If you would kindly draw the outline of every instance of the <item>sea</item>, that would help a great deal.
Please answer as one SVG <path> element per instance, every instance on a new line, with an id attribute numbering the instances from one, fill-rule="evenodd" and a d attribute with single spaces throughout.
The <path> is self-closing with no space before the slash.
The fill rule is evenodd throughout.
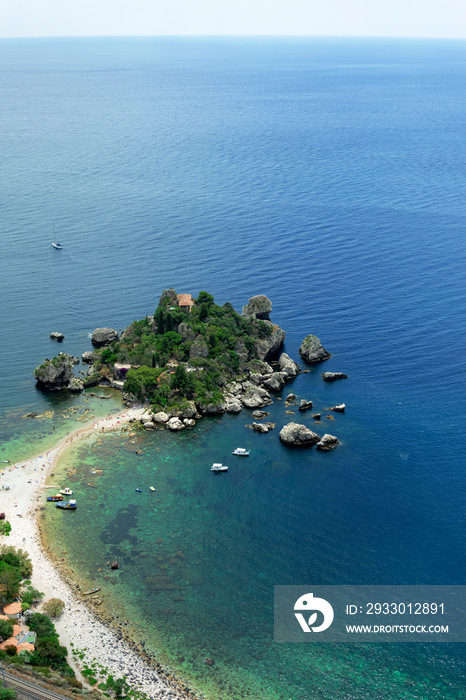
<path id="1" fill-rule="evenodd" d="M 103 611 L 196 694 L 211 700 L 455 700 L 466 697 L 465 644 L 292 644 L 273 641 L 274 585 L 364 584 L 464 584 L 466 568 L 465 318 L 466 220 L 465 177 L 466 147 L 466 41 L 330 38 L 151 38 L 10 39 L 0 41 L 0 137 L 1 459 L 13 461 L 37 454 L 92 417 L 120 409 L 117 393 L 96 389 L 97 397 L 41 392 L 35 387 L 33 368 L 61 350 L 77 355 L 92 348 L 89 334 L 97 327 L 122 328 L 154 312 L 164 287 L 194 295 L 206 289 L 220 305 L 228 301 L 239 311 L 252 295 L 265 294 L 273 301 L 271 319 L 287 332 L 284 350 L 307 370 L 275 396 L 268 419 L 277 425 L 268 435 L 252 432 L 250 412 L 205 419 L 177 435 L 162 430 L 94 436 L 73 446 L 59 465 L 64 482 L 72 486 L 80 506 L 75 513 L 42 511 L 43 535 L 82 585 L 102 587 Z M 293 420 L 337 436 L 341 443 L 330 453 L 285 448 L 277 437 L 282 425 Z M 322 365 L 304 366 L 297 349 L 308 333 L 316 334 L 333 356 Z M 289 391 L 312 402 L 322 417 L 320 425 L 284 402 Z M 321 381 L 322 371 L 344 372 L 348 379 L 330 384 Z M 230 465 L 228 475 L 210 474 L 212 461 Z M 230 456 L 237 445 L 252 451 L 248 459 Z M 61 346 L 48 338 L 52 330 L 66 334 Z M 326 412 L 325 408 L 345 402 L 346 414 Z M 108 563 L 116 558 L 121 568 L 111 572 Z"/>

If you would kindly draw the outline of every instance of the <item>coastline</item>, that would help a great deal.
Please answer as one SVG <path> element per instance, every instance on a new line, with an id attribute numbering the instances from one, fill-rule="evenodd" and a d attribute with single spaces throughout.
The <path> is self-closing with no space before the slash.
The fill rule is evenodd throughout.
<path id="1" fill-rule="evenodd" d="M 95 661 L 115 677 L 125 676 L 130 686 L 153 698 L 178 698 L 195 697 L 188 690 L 164 671 L 159 664 L 151 665 L 148 657 L 107 621 L 103 622 L 100 615 L 89 608 L 79 591 L 73 590 L 74 582 L 68 579 L 68 574 L 55 562 L 43 541 L 37 515 L 41 512 L 43 488 L 47 488 L 47 478 L 52 474 L 60 456 L 72 443 L 95 431 L 106 432 L 120 428 L 134 419 L 138 420 L 147 409 L 142 407 L 134 407 L 96 421 L 69 434 L 50 450 L 28 460 L 5 466 L 4 474 L 1 478 L 1 485 L 10 484 L 10 491 L 2 490 L 2 508 L 13 527 L 8 538 L 2 538 L 1 544 L 10 545 L 27 551 L 33 565 L 32 584 L 44 593 L 44 600 L 54 597 L 62 598 L 66 607 L 61 617 L 54 621 L 62 644 L 67 647 L 69 654 L 68 662 L 75 670 L 83 685 L 89 686 L 72 654 L 72 649 L 85 651 L 85 663 Z"/>

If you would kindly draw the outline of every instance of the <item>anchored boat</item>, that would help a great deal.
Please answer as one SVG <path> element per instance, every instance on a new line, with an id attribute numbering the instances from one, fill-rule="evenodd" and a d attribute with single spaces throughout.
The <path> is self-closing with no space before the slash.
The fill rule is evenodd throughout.
<path id="1" fill-rule="evenodd" d="M 228 466 L 224 465 L 220 463 L 214 463 L 211 468 L 211 471 L 215 472 L 215 473 L 228 471 Z"/>
<path id="2" fill-rule="evenodd" d="M 63 488 L 65 489 L 60 490 L 60 494 L 67 495 L 72 495 L 73 493 L 73 492 L 69 487 Z"/>
<path id="3" fill-rule="evenodd" d="M 69 501 L 65 501 L 61 503 L 57 503 L 55 507 L 62 509 L 76 509 L 77 505 L 76 500 L 71 500 Z"/>
<path id="4" fill-rule="evenodd" d="M 251 453 L 244 448 L 237 447 L 232 453 L 233 455 L 242 456 L 247 456 Z"/>
<path id="5" fill-rule="evenodd" d="M 55 502 L 56 501 L 63 501 L 63 496 L 60 494 L 55 494 L 57 495 L 47 497 L 46 500 L 49 501 Z"/>

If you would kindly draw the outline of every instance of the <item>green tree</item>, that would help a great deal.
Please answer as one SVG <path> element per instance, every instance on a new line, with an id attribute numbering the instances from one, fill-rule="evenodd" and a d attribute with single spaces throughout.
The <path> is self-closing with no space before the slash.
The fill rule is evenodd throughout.
<path id="1" fill-rule="evenodd" d="M 13 624 L 10 620 L 6 620 L 0 619 L 0 638 L 1 636 L 3 642 L 13 636 Z"/>
<path id="2" fill-rule="evenodd" d="M 63 612 L 65 608 L 65 603 L 61 600 L 57 598 L 52 598 L 44 604 L 43 608 L 47 615 L 52 618 L 56 618 L 60 616 Z"/>
<path id="3" fill-rule="evenodd" d="M 0 700 L 16 700 L 17 695 L 15 690 L 11 688 L 1 688 L 0 686 Z"/>
<path id="4" fill-rule="evenodd" d="M 21 598 L 23 610 L 30 608 L 34 601 L 39 601 L 43 598 L 44 594 L 38 590 L 29 585 L 25 591 L 21 592 Z"/>
<path id="5" fill-rule="evenodd" d="M 18 596 L 20 588 L 21 575 L 17 569 L 11 566 L 4 561 L 0 561 L 0 596 L 4 602 L 11 602 L 14 598 Z"/>

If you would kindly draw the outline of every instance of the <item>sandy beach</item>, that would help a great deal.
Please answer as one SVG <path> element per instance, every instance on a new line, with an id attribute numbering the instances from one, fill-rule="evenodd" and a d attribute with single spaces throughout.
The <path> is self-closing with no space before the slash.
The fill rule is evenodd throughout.
<path id="1" fill-rule="evenodd" d="M 62 615 L 55 623 L 61 641 L 69 650 L 68 661 L 77 672 L 78 679 L 87 685 L 72 657 L 71 648 L 86 650 L 84 662 L 88 664 L 94 659 L 116 677 L 126 676 L 130 686 L 141 691 L 151 698 L 183 698 L 187 696 L 170 679 L 145 662 L 117 632 L 100 621 L 73 591 L 71 584 L 66 582 L 47 555 L 42 545 L 36 518 L 37 511 L 42 502 L 48 474 L 52 473 L 62 452 L 72 443 L 91 433 L 119 429 L 134 419 L 138 421 L 146 409 L 139 407 L 125 409 L 120 413 L 98 420 L 69 434 L 50 450 L 27 461 L 14 464 L 2 464 L 0 470 L 3 474 L 0 478 L 1 508 L 12 527 L 10 537 L 1 537 L 0 544 L 12 545 L 28 552 L 33 565 L 32 585 L 45 593 L 43 602 L 55 596 L 65 602 L 66 608 Z M 53 495 L 55 491 L 49 490 L 47 495 Z M 8 483 L 11 489 L 4 490 Z"/>

